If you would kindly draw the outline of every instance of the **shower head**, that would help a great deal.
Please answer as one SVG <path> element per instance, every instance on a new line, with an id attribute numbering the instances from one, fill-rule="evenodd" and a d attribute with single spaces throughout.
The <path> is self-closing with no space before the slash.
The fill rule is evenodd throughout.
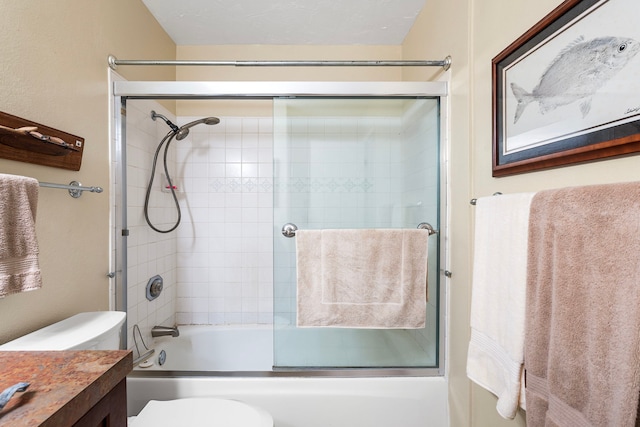
<path id="1" fill-rule="evenodd" d="M 216 117 L 207 117 L 201 119 L 190 122 L 182 126 L 176 130 L 176 140 L 181 140 L 187 137 L 189 133 L 189 128 L 201 124 L 211 125 L 215 125 L 219 123 L 220 119 Z"/>
<path id="2" fill-rule="evenodd" d="M 172 130 L 172 131 L 177 133 L 179 130 L 179 128 L 163 115 L 156 113 L 153 109 L 151 112 L 151 117 L 155 122 L 156 118 L 158 118 L 162 119 Z"/>
<path id="3" fill-rule="evenodd" d="M 180 127 L 177 126 L 168 119 L 163 115 L 159 114 L 152 110 L 151 113 L 151 117 L 154 121 L 158 118 L 162 119 L 172 130 L 174 132 L 176 140 L 181 140 L 187 137 L 189 133 L 189 128 L 203 123 L 207 125 L 214 125 L 219 123 L 220 119 L 216 117 L 208 117 L 193 121 L 186 124 Z"/>

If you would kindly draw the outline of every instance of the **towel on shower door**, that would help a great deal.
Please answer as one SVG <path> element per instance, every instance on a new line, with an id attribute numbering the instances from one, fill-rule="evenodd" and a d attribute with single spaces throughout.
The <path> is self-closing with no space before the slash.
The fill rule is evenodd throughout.
<path id="1" fill-rule="evenodd" d="M 33 290 L 40 288 L 42 283 L 38 257 L 39 251 L 35 228 L 35 223 L 39 185 L 38 181 L 32 178 L 4 174 L 0 174 L 0 298 L 15 293 Z"/>
<path id="2" fill-rule="evenodd" d="M 467 358 L 467 376 L 472 380 L 498 397 L 497 410 L 502 417 L 511 419 L 515 417 L 519 405 L 523 407 L 522 378 L 524 358 L 526 280 L 526 265 L 529 217 L 529 209 L 534 192 L 478 198 L 475 209 L 475 239 L 470 326 L 471 334 Z"/>
<path id="3" fill-rule="evenodd" d="M 297 278 L 297 326 L 302 327 L 335 327 L 358 328 L 423 328 L 426 321 L 426 295 L 428 240 L 429 233 L 420 229 L 345 229 L 341 230 L 296 230 Z"/>
<path id="4" fill-rule="evenodd" d="M 622 183 L 542 191 L 533 198 L 530 220 L 525 358 L 526 376 L 527 426 L 635 426 L 640 382 L 640 183 Z"/>

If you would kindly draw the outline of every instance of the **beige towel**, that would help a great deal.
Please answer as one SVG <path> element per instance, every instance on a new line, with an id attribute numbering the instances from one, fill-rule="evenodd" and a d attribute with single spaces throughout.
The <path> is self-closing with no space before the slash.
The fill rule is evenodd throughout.
<path id="1" fill-rule="evenodd" d="M 355 230 L 296 230 L 297 276 L 297 326 L 302 327 L 394 328 L 423 328 L 426 321 L 426 293 L 428 234 L 425 230 L 371 229 Z"/>
<path id="2" fill-rule="evenodd" d="M 39 250 L 35 230 L 35 223 L 39 185 L 37 180 L 30 178 L 12 175 L 0 174 L 0 297 L 15 293 L 33 290 L 41 287 L 41 277 L 38 258 Z"/>
<path id="3" fill-rule="evenodd" d="M 497 411 L 504 418 L 513 419 L 525 396 L 521 393 L 524 356 L 526 286 L 526 263 L 530 204 L 535 192 L 485 197 L 477 200 L 476 207 L 473 277 L 470 326 L 471 334 L 467 358 L 467 376 L 472 380 L 498 397 Z"/>
<path id="4" fill-rule="evenodd" d="M 530 217 L 525 356 L 526 380 L 527 426 L 611 426 L 622 427 L 635 425 L 640 381 L 640 182 L 559 189 L 540 192 L 533 198 Z"/>

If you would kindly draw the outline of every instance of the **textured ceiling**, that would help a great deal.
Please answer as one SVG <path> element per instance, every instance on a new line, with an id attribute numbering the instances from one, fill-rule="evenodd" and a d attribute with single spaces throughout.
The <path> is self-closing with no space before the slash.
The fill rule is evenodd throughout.
<path id="1" fill-rule="evenodd" d="M 246 44 L 299 45 L 401 45 L 426 0 L 142 0 L 147 7 L 177 45 L 223 45 Z"/>

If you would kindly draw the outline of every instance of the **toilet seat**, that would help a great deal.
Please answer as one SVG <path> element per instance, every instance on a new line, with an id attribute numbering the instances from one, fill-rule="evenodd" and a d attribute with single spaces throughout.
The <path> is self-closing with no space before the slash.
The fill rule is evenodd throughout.
<path id="1" fill-rule="evenodd" d="M 262 409 L 238 401 L 214 398 L 185 398 L 166 401 L 158 401 L 152 400 L 145 406 L 132 423 L 132 427 L 173 427 L 177 426 L 194 427 L 216 426 L 235 427 L 273 427 L 273 419 L 270 414 Z"/>

